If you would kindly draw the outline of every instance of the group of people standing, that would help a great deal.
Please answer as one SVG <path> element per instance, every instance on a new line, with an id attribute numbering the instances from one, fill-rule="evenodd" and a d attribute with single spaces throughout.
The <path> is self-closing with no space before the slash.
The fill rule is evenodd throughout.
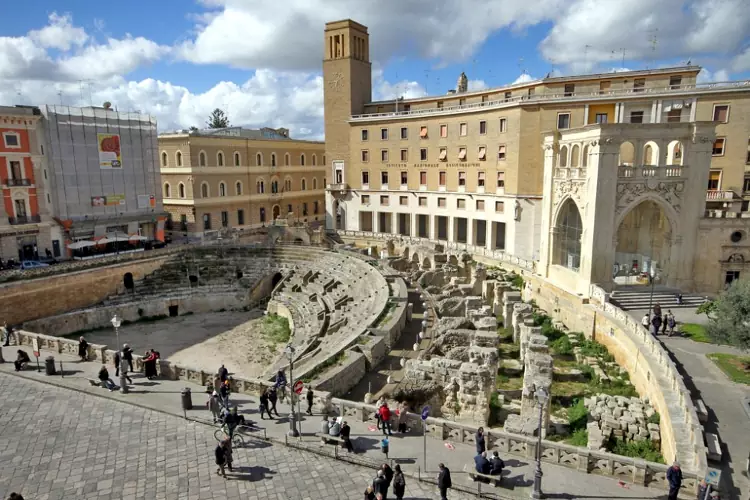
<path id="1" fill-rule="evenodd" d="M 122 371 L 123 378 L 130 384 L 134 383 L 128 375 L 129 372 L 134 372 L 133 361 L 133 351 L 129 344 L 125 343 L 122 349 L 114 353 L 113 362 L 115 369 L 115 377 L 119 377 Z M 160 352 L 150 349 L 144 353 L 142 360 L 144 371 L 144 375 L 148 380 L 152 380 L 158 376 L 156 367 L 157 363 L 160 358 Z M 112 391 L 117 388 L 116 384 L 111 379 L 106 365 L 102 365 L 97 376 L 103 387 Z M 78 354 L 82 361 L 87 361 L 89 345 L 83 336 L 79 338 Z"/>
<path id="2" fill-rule="evenodd" d="M 662 311 L 661 306 L 657 303 L 653 309 L 653 314 L 646 313 L 642 319 L 642 325 L 654 335 L 666 334 L 671 337 L 673 335 L 677 323 L 674 314 L 669 310 L 662 315 Z"/>
<path id="3" fill-rule="evenodd" d="M 367 487 L 364 494 L 364 500 L 386 500 L 389 488 L 393 485 L 393 492 L 397 500 L 402 500 L 405 494 L 406 483 L 404 475 L 400 467 L 397 463 L 393 469 L 385 462 L 377 472 L 372 484 Z"/>

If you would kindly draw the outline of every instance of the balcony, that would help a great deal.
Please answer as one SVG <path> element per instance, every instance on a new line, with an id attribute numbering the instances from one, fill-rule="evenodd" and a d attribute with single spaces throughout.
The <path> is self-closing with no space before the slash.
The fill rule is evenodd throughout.
<path id="1" fill-rule="evenodd" d="M 31 180 L 29 179 L 16 179 L 10 178 L 6 180 L 6 184 L 8 187 L 23 186 L 30 186 L 31 184 Z"/>
<path id="2" fill-rule="evenodd" d="M 727 202 L 736 201 L 740 200 L 740 196 L 733 191 L 729 190 L 722 191 L 716 190 L 709 190 L 706 194 L 706 202 Z"/>
<path id="3" fill-rule="evenodd" d="M 24 224 L 37 223 L 41 222 L 41 217 L 38 215 L 32 215 L 30 216 L 25 216 L 9 217 L 9 223 L 12 225 L 19 225 Z"/>
<path id="4" fill-rule="evenodd" d="M 578 168 L 580 167 L 572 168 L 559 167 L 554 169 L 554 179 L 585 179 L 587 174 L 587 168 Z"/>
<path id="5" fill-rule="evenodd" d="M 683 170 L 686 166 L 675 165 L 657 166 L 644 165 L 638 166 L 622 165 L 618 167 L 618 177 L 622 179 L 642 179 L 647 178 L 668 179 L 683 177 Z"/>
<path id="6" fill-rule="evenodd" d="M 329 184 L 327 189 L 330 191 L 337 191 L 342 193 L 348 190 L 350 188 L 349 187 L 347 183 L 338 183 L 334 184 Z"/>

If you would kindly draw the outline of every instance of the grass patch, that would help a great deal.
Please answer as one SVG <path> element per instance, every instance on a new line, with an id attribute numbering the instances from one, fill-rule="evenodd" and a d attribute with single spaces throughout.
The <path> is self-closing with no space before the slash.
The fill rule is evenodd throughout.
<path id="1" fill-rule="evenodd" d="M 588 431 L 584 428 L 582 429 L 578 429 L 571 434 L 564 442 L 570 445 L 580 447 L 586 447 L 588 444 Z"/>
<path id="2" fill-rule="evenodd" d="M 510 277 L 510 281 L 512 286 L 518 290 L 523 290 L 524 286 L 524 280 L 522 276 L 516 274 L 512 274 L 508 277 Z"/>
<path id="3" fill-rule="evenodd" d="M 582 398 L 576 401 L 574 405 L 568 408 L 567 414 L 570 432 L 586 428 L 587 422 L 588 411 L 585 407 Z"/>
<path id="4" fill-rule="evenodd" d="M 506 375 L 502 374 L 498 374 L 496 380 L 496 388 L 502 390 L 518 390 L 522 389 L 523 385 L 523 377 L 510 377 Z"/>
<path id="5" fill-rule="evenodd" d="M 569 339 L 565 334 L 556 340 L 552 342 L 550 347 L 552 352 L 557 355 L 569 355 L 573 353 L 573 347 Z"/>
<path id="6" fill-rule="evenodd" d="M 641 458 L 648 461 L 664 464 L 665 462 L 658 446 L 650 440 L 636 441 L 626 441 L 616 438 L 611 438 L 607 444 L 607 449 L 611 452 L 620 455 L 636 458 Z"/>
<path id="7" fill-rule="evenodd" d="M 590 382 L 585 382 L 567 381 L 563 382 L 553 381 L 551 388 L 551 392 L 552 396 L 571 397 L 582 397 L 591 393 L 590 386 Z"/>
<path id="8" fill-rule="evenodd" d="M 743 356 L 720 353 L 712 353 L 707 355 L 724 373 L 724 374 L 734 382 L 750 385 L 750 356 Z"/>
<path id="9" fill-rule="evenodd" d="M 366 335 L 360 335 L 357 339 L 357 344 L 361 345 L 365 345 L 369 343 L 370 341 L 370 336 Z"/>
<path id="10" fill-rule="evenodd" d="M 489 401 L 490 410 L 490 414 L 488 418 L 488 427 L 494 426 L 498 421 L 498 416 L 502 408 L 501 403 L 500 405 L 498 394 L 495 392 L 493 392 L 490 397 L 490 403 Z"/>
<path id="11" fill-rule="evenodd" d="M 703 325 L 692 323 L 684 323 L 679 325 L 679 330 L 682 335 L 694 341 L 704 343 L 714 343 L 710 336 L 708 335 L 707 330 Z"/>
<path id="12" fill-rule="evenodd" d="M 552 318 L 545 314 L 536 311 L 532 313 L 532 318 L 535 326 L 541 327 L 541 334 L 548 338 L 550 342 L 554 342 L 566 336 L 563 331 L 553 326 L 552 322 Z M 571 347 L 571 353 L 572 351 L 572 345 Z"/>
<path id="13" fill-rule="evenodd" d="M 648 419 L 648 423 L 659 424 L 660 424 L 660 415 L 658 412 L 654 412 Z"/>
<path id="14" fill-rule="evenodd" d="M 265 339 L 275 344 L 282 343 L 287 343 L 291 337 L 291 332 L 288 319 L 274 314 L 264 315 L 261 325 L 261 333 Z"/>
<path id="15" fill-rule="evenodd" d="M 499 327 L 497 330 L 498 336 L 501 342 L 508 342 L 513 343 L 513 329 L 509 328 Z"/>
<path id="16" fill-rule="evenodd" d="M 512 358 L 513 359 L 518 359 L 520 355 L 520 347 L 515 344 L 500 344 L 497 348 L 499 358 L 504 359 Z"/>
<path id="17" fill-rule="evenodd" d="M 396 308 L 396 302 L 388 302 L 387 306 L 383 310 L 379 316 L 374 324 L 374 329 L 384 325 L 389 321 L 390 321 Z"/>
<path id="18" fill-rule="evenodd" d="M 337 355 L 328 359 L 322 363 L 318 365 L 305 376 L 298 379 L 307 384 L 311 383 L 314 380 L 320 375 L 325 372 L 328 368 L 342 364 L 346 357 L 346 353 L 342 352 Z"/>

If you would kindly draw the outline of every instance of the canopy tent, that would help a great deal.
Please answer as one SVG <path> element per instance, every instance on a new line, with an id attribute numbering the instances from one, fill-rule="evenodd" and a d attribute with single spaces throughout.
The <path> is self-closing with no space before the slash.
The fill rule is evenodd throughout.
<path id="1" fill-rule="evenodd" d="M 70 249 L 74 250 L 95 246 L 96 244 L 95 242 L 87 240 L 81 240 L 69 244 L 66 246 Z"/>

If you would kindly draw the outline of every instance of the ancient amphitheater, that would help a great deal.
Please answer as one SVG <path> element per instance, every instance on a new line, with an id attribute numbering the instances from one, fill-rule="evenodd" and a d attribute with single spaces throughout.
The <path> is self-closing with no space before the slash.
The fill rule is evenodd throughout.
<path id="1" fill-rule="evenodd" d="M 316 404 L 330 412 L 364 420 L 372 418 L 374 398 L 382 397 L 404 402 L 415 412 L 428 403 L 433 410 L 426 423 L 429 438 L 472 443 L 477 426 L 487 427 L 487 447 L 527 457 L 536 454 L 536 434 L 542 430 L 541 459 L 582 472 L 609 475 L 664 489 L 666 466 L 616 454 L 607 449 L 608 440 L 650 443 L 667 463 L 679 456 L 685 473 L 684 490 L 693 491 L 707 464 L 699 417 L 678 372 L 660 345 L 595 289 L 591 302 L 556 288 L 534 274 L 534 264 L 466 245 L 458 247 L 412 238 L 391 238 L 371 233 L 342 232 L 343 241 L 317 245 L 289 245 L 275 239 L 255 244 L 226 243 L 177 248 L 82 270 L 60 268 L 37 278 L 3 283 L 0 315 L 10 323 L 23 325 L 18 338 L 28 345 L 36 338 L 44 348 L 59 352 L 74 352 L 77 342 L 66 338 L 108 330 L 108 341 L 91 343 L 91 357 L 110 363 L 113 357 L 110 318 L 115 314 L 129 324 L 164 332 L 174 340 L 187 334 L 170 322 L 235 312 L 240 321 L 263 314 L 287 319 L 291 332 L 295 378 L 302 378 L 316 389 Z M 555 392 L 562 382 L 594 380 L 603 394 L 586 394 L 583 424 L 588 441 L 568 444 L 573 424 L 563 415 L 572 398 Z M 190 380 L 205 386 L 223 359 L 209 356 L 201 366 L 187 365 L 177 351 L 159 362 L 161 377 Z M 279 347 L 256 374 L 234 378 L 235 390 L 257 395 L 279 369 L 290 363 Z M 536 394 L 550 393 L 543 408 L 543 427 L 537 428 L 538 403 Z M 572 346 L 563 356 L 556 350 L 561 336 Z M 519 383 L 514 388 L 501 385 L 515 376 Z"/>

